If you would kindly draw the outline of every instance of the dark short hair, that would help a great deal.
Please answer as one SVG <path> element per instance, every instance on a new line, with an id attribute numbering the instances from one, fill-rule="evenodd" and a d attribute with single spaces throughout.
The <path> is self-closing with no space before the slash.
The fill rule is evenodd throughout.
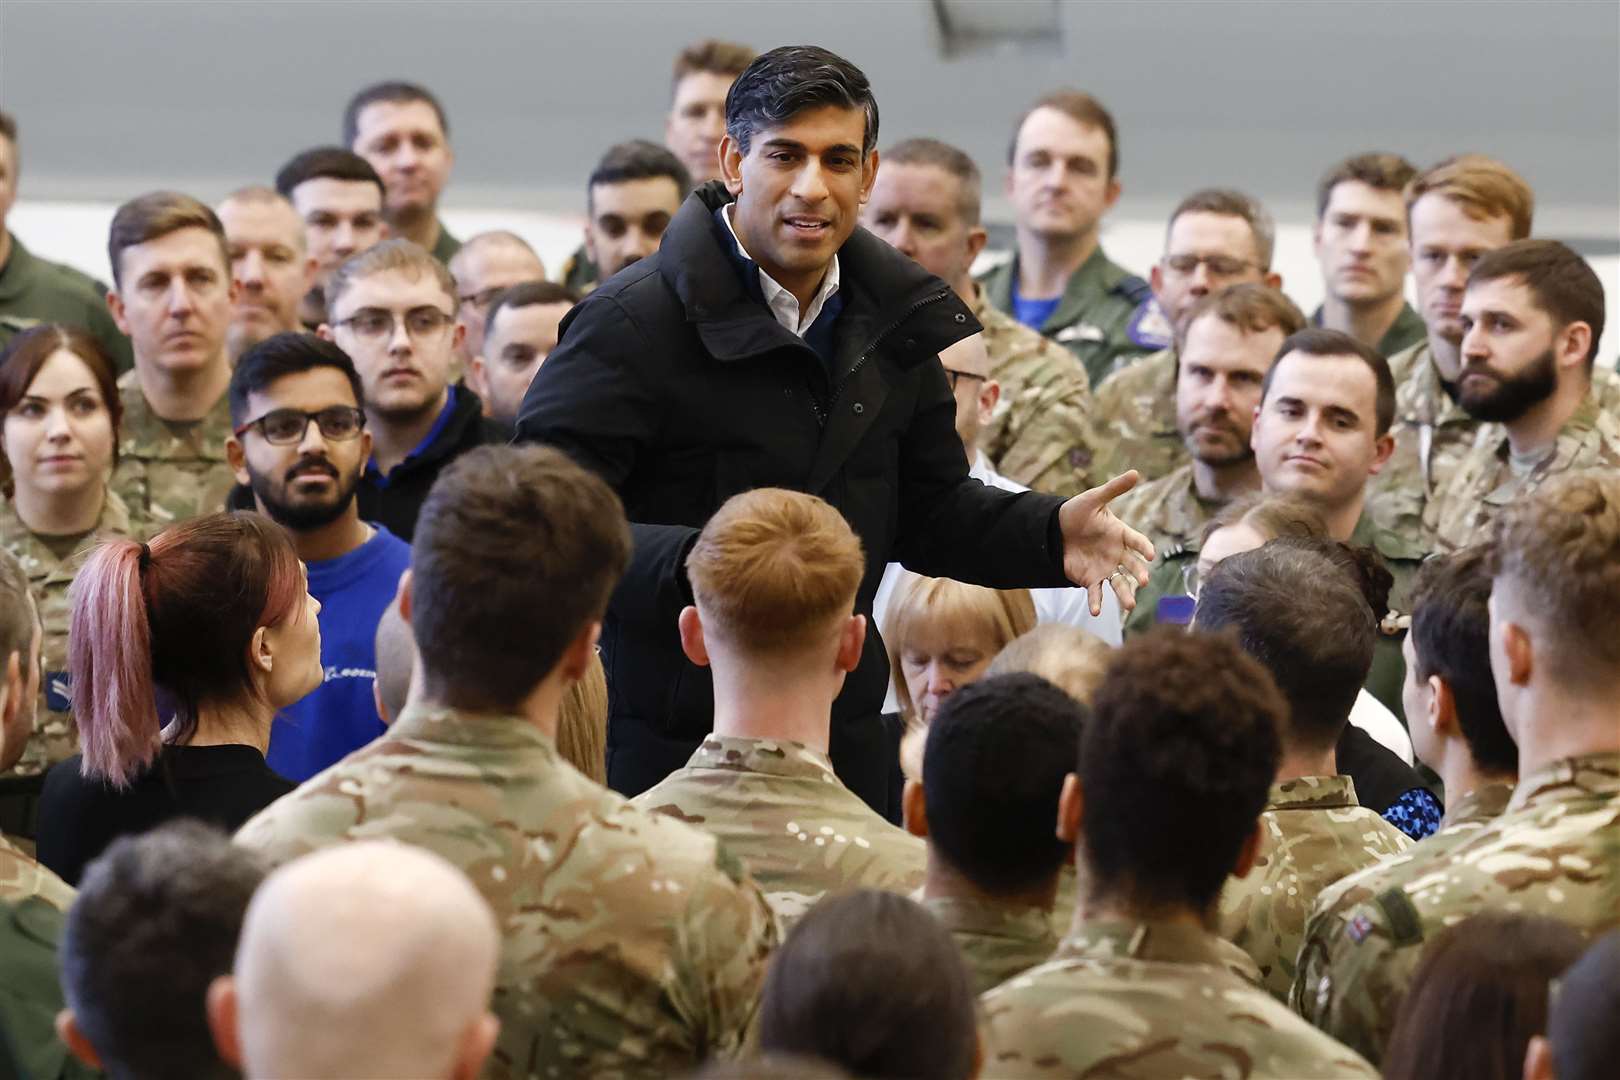
<path id="1" fill-rule="evenodd" d="M 759 1010 L 759 1041 L 762 1051 L 809 1055 L 830 1061 L 858 1076 L 908 1076 L 950 1080 L 964 1080 L 971 1075 L 976 1055 L 976 1002 L 966 968 L 952 939 L 930 913 L 906 897 L 872 888 L 825 897 L 799 921 L 773 958 L 762 989 Z"/>
<path id="2" fill-rule="evenodd" d="M 1383 152 L 1368 152 L 1349 157 L 1330 167 L 1319 180 L 1317 187 L 1317 217 L 1319 221 L 1325 214 L 1334 190 L 1339 184 L 1353 181 L 1362 183 L 1374 189 L 1401 195 L 1417 173 L 1415 166 L 1399 154 Z"/>
<path id="3" fill-rule="evenodd" d="M 206 1019 L 205 998 L 213 979 L 230 972 L 247 905 L 266 872 L 256 854 L 231 844 L 225 833 L 194 820 L 182 819 L 141 835 L 118 838 L 86 868 L 65 923 L 58 952 L 63 993 L 76 1021 L 112 1077 L 235 1077 L 237 1073 L 218 1058 Z"/>
<path id="4" fill-rule="evenodd" d="M 1468 286 L 1508 277 L 1517 277 L 1530 292 L 1537 307 L 1547 313 L 1560 329 L 1578 321 L 1586 323 L 1591 328 L 1591 340 L 1586 358 L 1589 372 L 1597 355 L 1605 323 L 1605 296 L 1601 281 L 1586 259 L 1560 241 L 1531 239 L 1517 241 L 1484 254 L 1474 265 L 1467 279 Z"/>
<path id="5" fill-rule="evenodd" d="M 429 700 L 454 707 L 498 711 L 514 709 L 557 664 L 569 643 L 591 622 L 602 618 L 611 592 L 629 563 L 630 533 L 619 499 L 603 480 L 554 449 L 531 446 L 483 446 L 459 456 L 434 482 L 421 512 L 412 545 L 413 589 L 412 630 L 424 668 L 424 689 Z"/>
<path id="6" fill-rule="evenodd" d="M 1612 930 L 1596 940 L 1566 969 L 1550 996 L 1546 1029 L 1558 1080 L 1604 1080 L 1611 1077 L 1615 1061 L 1620 1059 L 1620 1025 L 1613 1021 L 1620 1012 L 1620 930 Z"/>
<path id="7" fill-rule="evenodd" d="M 115 286 L 121 287 L 121 256 L 127 248 L 140 245 L 188 228 L 200 228 L 213 234 L 217 240 L 225 278 L 229 279 L 231 263 L 223 224 L 211 208 L 191 196 L 172 191 L 154 191 L 124 202 L 115 212 L 109 231 L 109 255 Z"/>
<path id="8" fill-rule="evenodd" d="M 956 147 L 934 138 L 912 138 L 897 143 L 884 153 L 882 160 L 885 165 L 929 166 L 942 170 L 955 179 L 958 185 L 957 212 L 967 225 L 978 225 L 981 220 L 982 178 L 977 165 L 967 153 Z"/>
<path id="9" fill-rule="evenodd" d="M 1421 681 L 1437 675 L 1449 686 L 1454 699 L 1459 727 L 1472 758 L 1480 768 L 1498 773 L 1517 773 L 1518 749 L 1504 724 L 1491 671 L 1488 602 L 1492 586 L 1489 545 L 1479 545 L 1425 561 L 1413 585 L 1411 628 L 1415 676 Z"/>
<path id="10" fill-rule="evenodd" d="M 782 124 L 805 110 L 829 106 L 846 109 L 861 109 L 865 116 L 862 156 L 870 155 L 878 143 L 879 110 L 868 79 L 858 67 L 834 53 L 817 46 L 783 46 L 758 56 L 734 81 L 726 98 L 726 131 L 746 155 L 754 134 L 763 127 Z"/>
<path id="11" fill-rule="evenodd" d="M 1281 548 L 1302 550 L 1322 555 L 1339 568 L 1360 591 L 1372 613 L 1375 623 L 1382 623 L 1390 611 L 1389 598 L 1394 588 L 1394 578 L 1382 556 L 1373 547 L 1343 542 L 1323 532 L 1318 534 L 1272 537 Z"/>
<path id="12" fill-rule="evenodd" d="M 291 200 L 293 191 L 305 182 L 315 179 L 330 179 L 374 184 L 380 193 L 386 194 L 385 184 L 373 166 L 361 156 L 341 147 L 323 146 L 303 151 L 293 157 L 276 174 L 274 183 L 277 191 L 285 197 Z"/>
<path id="13" fill-rule="evenodd" d="M 1199 298 L 1182 317 L 1176 329 L 1178 348 L 1184 349 L 1188 331 L 1197 319 L 1211 315 L 1246 334 L 1260 333 L 1274 328 L 1282 331 L 1285 337 L 1298 332 L 1308 325 L 1307 319 L 1291 299 L 1279 290 L 1260 283 L 1246 282 L 1227 286 Z"/>
<path id="14" fill-rule="evenodd" d="M 664 146 L 644 139 L 636 139 L 617 144 L 609 148 L 598 161 L 588 179 L 587 196 L 589 202 L 592 190 L 598 185 L 610 185 L 645 179 L 668 178 L 674 182 L 680 199 L 684 200 L 692 188 L 690 173 L 681 161 Z"/>
<path id="15" fill-rule="evenodd" d="M 492 331 L 498 312 L 510 308 L 565 303 L 572 305 L 578 304 L 581 298 L 574 291 L 559 283 L 548 281 L 531 281 L 513 285 L 501 291 L 491 302 L 485 325 L 486 336 Z"/>
<path id="16" fill-rule="evenodd" d="M 1251 232 L 1262 272 L 1270 269 L 1274 253 L 1276 233 L 1275 220 L 1258 199 L 1234 189 L 1208 188 L 1193 192 L 1182 200 L 1171 214 L 1166 234 L 1183 214 L 1198 212 L 1237 218 L 1245 222 Z"/>
<path id="17" fill-rule="evenodd" d="M 251 347 L 237 360 L 227 394 L 233 427 L 248 421 L 248 398 L 252 394 L 265 392 L 276 381 L 286 376 L 321 368 L 333 368 L 345 375 L 353 391 L 356 407 L 365 408 L 361 381 L 350 357 L 335 343 L 306 332 L 281 332 Z"/>
<path id="18" fill-rule="evenodd" d="M 1268 396 L 1275 373 L 1282 359 L 1292 353 L 1316 357 L 1352 356 L 1361 360 L 1370 368 L 1375 380 L 1375 434 L 1380 437 L 1387 434 L 1393 423 L 1395 410 L 1395 385 L 1388 361 L 1374 349 L 1342 331 L 1312 327 L 1291 335 L 1282 343 L 1262 382 L 1262 405 Z"/>
<path id="19" fill-rule="evenodd" d="M 421 85 L 406 81 L 384 81 L 369 86 L 356 93 L 346 105 L 343 116 L 343 139 L 345 146 L 352 149 L 358 136 L 358 122 L 363 109 L 377 103 L 408 104 L 414 102 L 424 102 L 433 109 L 442 133 L 448 141 L 450 129 L 444 108 L 435 95 Z"/>
<path id="20" fill-rule="evenodd" d="M 1054 109 L 1080 124 L 1098 128 L 1104 132 L 1109 146 L 1107 177 L 1110 181 L 1118 176 L 1120 161 L 1119 143 L 1115 121 L 1109 110 L 1091 94 L 1072 89 L 1061 89 L 1044 95 L 1028 107 L 1019 117 L 1013 128 L 1008 148 L 1008 163 L 1012 163 L 1016 157 L 1019 134 L 1024 124 L 1032 113 L 1042 108 Z"/>
<path id="21" fill-rule="evenodd" d="M 1268 798 L 1280 758 L 1278 731 L 1286 716 L 1286 704 L 1265 669 L 1242 651 L 1228 635 L 1158 629 L 1129 640 L 1116 655 L 1096 696 L 1081 741 L 1078 770 L 1084 797 L 1081 846 L 1087 869 L 1081 876 L 1096 899 L 1121 899 L 1140 909 L 1185 906 L 1204 913 L 1213 906 Z"/>
<path id="22" fill-rule="evenodd" d="M 1040 676 L 1020 673 L 985 678 L 948 696 L 929 728 L 922 761 L 930 844 L 945 861 L 983 891 L 1004 896 L 1051 882 L 1073 849 L 1054 834 L 1059 794 L 1078 752 L 1086 707 Z"/>
<path id="23" fill-rule="evenodd" d="M 1426 944 L 1402 1003 L 1381 1062 L 1384 1080 L 1427 1080 L 1438 1077 L 1467 1077 L 1482 1080 L 1519 1080 L 1530 1038 L 1547 1030 L 1549 984 L 1580 956 L 1585 938 L 1576 928 L 1552 916 L 1487 909 L 1446 928 Z"/>
<path id="24" fill-rule="evenodd" d="M 1284 741 L 1290 747 L 1316 752 L 1335 746 L 1372 663 L 1377 631 L 1371 610 L 1360 586 L 1327 556 L 1280 541 L 1270 541 L 1260 548 L 1228 557 L 1214 567 L 1200 587 L 1195 618 L 1197 629 L 1208 631 L 1231 630 L 1238 644 L 1268 670 L 1289 705 Z"/>

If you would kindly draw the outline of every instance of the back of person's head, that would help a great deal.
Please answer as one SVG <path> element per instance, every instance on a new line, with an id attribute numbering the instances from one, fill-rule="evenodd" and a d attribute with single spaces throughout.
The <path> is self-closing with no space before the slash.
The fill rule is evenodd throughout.
<path id="1" fill-rule="evenodd" d="M 706 639 L 752 656 L 795 655 L 828 641 L 853 613 L 857 589 L 865 571 L 865 556 L 859 539 L 837 509 L 813 495 L 776 488 L 760 488 L 729 498 L 704 526 L 685 563 Z"/>
<path id="2" fill-rule="evenodd" d="M 229 269 L 230 258 L 223 224 L 211 208 L 191 196 L 172 191 L 156 191 L 139 196 L 120 205 L 115 212 L 109 231 L 109 256 L 115 288 L 122 288 L 122 254 L 127 248 L 146 243 L 187 228 L 200 228 L 213 234 L 217 239 L 223 268 Z"/>
<path id="3" fill-rule="evenodd" d="M 182 819 L 141 835 L 119 838 L 86 868 L 65 924 L 58 951 L 63 994 L 72 1018 L 57 1021 L 64 1038 L 80 1057 L 99 1059 L 101 1069 L 117 1080 L 230 1077 L 236 1073 L 220 1060 L 209 1034 L 205 1004 L 210 982 L 230 969 L 245 911 L 266 870 L 254 853 L 231 845 L 224 833 L 195 821 Z"/>
<path id="4" fill-rule="evenodd" d="M 760 1046 L 763 1051 L 809 1055 L 833 1062 L 857 1076 L 965 1080 L 977 1074 L 980 1062 L 975 999 L 967 971 L 953 941 L 931 914 L 904 896 L 878 890 L 864 889 L 825 897 L 798 922 L 772 960 L 761 994 L 758 1025 Z"/>
<path id="5" fill-rule="evenodd" d="M 1077 757 L 1087 710 L 1072 696 L 1035 674 L 989 676 L 948 697 L 929 727 L 924 751 L 923 788 L 928 839 L 932 852 L 979 889 L 992 895 L 1011 896 L 1051 885 L 1073 848 L 1055 835 L 1058 805 L 1065 779 Z"/>
<path id="6" fill-rule="evenodd" d="M 604 615 L 610 595 L 629 562 L 630 533 L 619 499 L 599 476 L 578 466 L 556 449 L 486 445 L 459 456 L 436 480 L 422 508 L 412 545 L 411 624 L 424 675 L 423 698 L 441 705 L 478 710 L 512 711 L 573 651 L 580 651 L 576 676 L 584 672 L 595 625 Z"/>
<path id="7" fill-rule="evenodd" d="M 376 186 L 381 198 L 385 193 L 384 182 L 371 164 L 358 154 L 341 147 L 327 146 L 314 148 L 298 153 L 277 172 L 274 183 L 276 191 L 291 200 L 294 190 L 307 181 L 317 179 L 370 183 Z"/>
<path id="8" fill-rule="evenodd" d="M 1381 1063 L 1385 1080 L 1429 1080 L 1441 1077 L 1466 1077 L 1470 1080 L 1515 1080 L 1520 1076 L 1530 1039 L 1546 1030 L 1549 984 L 1580 955 L 1585 940 L 1578 931 L 1555 917 L 1485 910 L 1441 931 L 1426 947 L 1406 992 Z"/>
<path id="9" fill-rule="evenodd" d="M 360 116 L 364 109 L 372 104 L 383 103 L 404 105 L 419 102 L 427 104 L 434 112 L 442 133 L 448 140 L 450 128 L 445 110 L 436 96 L 426 88 L 416 83 L 397 80 L 389 80 L 370 85 L 357 92 L 346 105 L 342 121 L 342 133 L 344 144 L 352 149 L 358 139 Z"/>
<path id="10" fill-rule="evenodd" d="M 1613 930 L 1592 942 L 1552 985 L 1544 1039 L 1532 1039 L 1532 1051 L 1527 1056 L 1523 1080 L 1610 1080 L 1620 1056 L 1620 1024 L 1613 1022 L 1620 1013 L 1620 930 Z"/>
<path id="11" fill-rule="evenodd" d="M 1142 914 L 1187 909 L 1203 914 L 1210 910 L 1235 867 L 1266 802 L 1280 759 L 1279 733 L 1288 708 L 1267 671 L 1225 635 L 1164 629 L 1133 639 L 1118 651 L 1094 700 L 1081 740 L 1078 774 L 1083 795 L 1080 848 L 1092 897 L 1126 903 Z"/>
<path id="12" fill-rule="evenodd" d="M 690 193 L 692 186 L 690 174 L 680 159 L 664 146 L 644 139 L 634 139 L 611 146 L 599 160 L 588 178 L 587 191 L 599 185 L 613 185 L 635 180 L 666 178 L 673 181 L 682 200 Z"/>
<path id="13" fill-rule="evenodd" d="M 1360 591 L 1377 622 L 1381 622 L 1390 612 L 1389 599 L 1394 583 L 1393 575 L 1380 554 L 1371 546 L 1351 544 L 1322 533 L 1322 535 L 1279 537 L 1275 541 L 1281 548 L 1307 551 L 1322 555 L 1339 568 Z"/>
<path id="14" fill-rule="evenodd" d="M 233 368 L 227 396 L 233 427 L 239 427 L 253 418 L 249 398 L 252 394 L 267 394 L 275 382 L 284 377 L 322 368 L 334 369 L 345 377 L 353 393 L 356 407 L 363 408 L 365 403 L 360 377 L 347 353 L 335 343 L 306 332 L 281 332 L 261 341 L 244 351 Z"/>
<path id="15" fill-rule="evenodd" d="M 428 251 L 407 238 L 393 237 L 349 258 L 332 273 L 325 286 L 324 296 L 328 312 L 335 315 L 339 301 L 353 283 L 383 273 L 398 273 L 416 282 L 425 276 L 433 279 L 444 292 L 449 306 L 453 308 L 458 300 L 455 282 L 449 270 Z"/>
<path id="16" fill-rule="evenodd" d="M 159 687 L 176 708 L 169 741 L 183 743 L 193 734 L 200 705 L 259 700 L 268 671 L 259 662 L 260 631 L 304 615 L 306 591 L 303 570 L 286 531 L 253 511 L 205 515 L 165 529 L 145 545 L 128 539 L 107 539 L 91 553 L 71 586 L 70 666 L 72 711 L 81 735 L 84 774 L 123 787 L 156 757 L 163 738 L 156 702 Z"/>
<path id="17" fill-rule="evenodd" d="M 380 618 L 374 640 L 375 665 L 376 671 L 374 694 L 380 717 L 385 724 L 392 724 L 402 713 L 408 701 L 416 655 L 416 649 L 409 622 L 401 615 L 397 598 L 385 610 Z"/>
<path id="18" fill-rule="evenodd" d="M 1589 327 L 1589 344 L 1586 356 L 1587 371 L 1591 370 L 1599 350 L 1606 314 L 1605 296 L 1601 280 L 1587 259 L 1563 243 L 1553 240 L 1528 239 L 1520 240 L 1486 253 L 1473 265 L 1468 277 L 1469 286 L 1512 277 L 1529 292 L 1536 307 L 1547 315 L 1556 332 L 1580 322 Z"/>
<path id="19" fill-rule="evenodd" d="M 20 757 L 32 732 L 36 711 L 39 646 L 42 633 L 39 617 L 27 578 L 17 558 L 8 550 L 0 547 L 0 773 L 11 768 Z"/>
<path id="20" fill-rule="evenodd" d="M 248 908 L 232 974 L 209 993 L 209 1018 L 223 1054 L 241 1065 L 247 1078 L 294 1077 L 320 1079 L 474 1076 L 491 1049 L 499 1025 L 486 1008 L 494 988 L 501 934 L 489 905 L 461 871 L 431 851 L 389 841 L 364 841 L 330 847 L 290 862 L 270 875 Z"/>
<path id="21" fill-rule="evenodd" d="M 1289 750 L 1310 753 L 1325 751 L 1336 744 L 1371 665 L 1378 630 L 1363 590 L 1332 560 L 1319 553 L 1272 540 L 1258 549 L 1229 556 L 1214 567 L 1200 585 L 1194 624 L 1202 631 L 1230 630 L 1238 644 L 1267 669 L 1289 704 L 1281 734 Z"/>
<path id="22" fill-rule="evenodd" d="M 608 689 L 603 665 L 598 655 L 593 654 L 582 677 L 568 688 L 559 707 L 556 743 L 558 754 L 581 773 L 599 784 L 606 785 L 606 738 L 609 709 Z"/>
<path id="23" fill-rule="evenodd" d="M 1088 631 L 1063 623 L 1039 624 L 1008 643 L 986 669 L 985 676 L 989 677 L 1022 672 L 1040 676 L 1083 704 L 1089 704 L 1113 655 L 1113 647 Z"/>
<path id="24" fill-rule="evenodd" d="M 1491 594 L 1490 545 L 1477 545 L 1451 554 L 1432 557 L 1422 565 L 1413 586 L 1410 637 L 1414 662 L 1413 673 L 1421 683 L 1438 678 L 1450 693 L 1458 727 L 1476 767 L 1491 773 L 1512 775 L 1517 772 L 1517 747 L 1504 724 L 1491 671 L 1488 602 Z"/>
<path id="25" fill-rule="evenodd" d="M 1455 203 L 1474 219 L 1505 217 L 1510 221 L 1512 240 L 1524 239 L 1531 234 L 1534 208 L 1534 195 L 1528 184 L 1512 169 L 1500 161 L 1478 154 L 1464 154 L 1448 158 L 1416 175 L 1405 187 L 1405 201 L 1409 217 L 1414 204 L 1425 195 L 1434 194 Z"/>
<path id="26" fill-rule="evenodd" d="M 869 81 L 859 67 L 819 46 L 782 46 L 756 57 L 732 84 L 726 99 L 726 130 L 746 157 L 755 134 L 763 129 L 780 125 L 803 111 L 819 108 L 861 109 L 866 117 L 862 156 L 869 156 L 878 144 L 879 112 Z"/>

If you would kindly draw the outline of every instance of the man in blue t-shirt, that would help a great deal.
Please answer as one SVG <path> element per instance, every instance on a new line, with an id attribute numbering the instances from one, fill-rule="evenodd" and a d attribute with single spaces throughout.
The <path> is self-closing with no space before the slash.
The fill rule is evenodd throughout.
<path id="1" fill-rule="evenodd" d="M 361 521 L 355 493 L 373 444 L 365 425 L 361 381 L 348 355 L 336 344 L 305 333 L 282 333 L 247 350 L 237 362 L 228 393 L 234 434 L 227 442 L 228 459 L 241 485 L 231 505 L 252 506 L 285 527 L 308 570 L 308 590 L 321 604 L 319 620 L 324 682 L 315 692 L 276 715 L 266 759 L 274 770 L 300 783 L 383 733 L 373 696 L 376 628 L 410 560 L 410 547 L 383 527 Z"/>

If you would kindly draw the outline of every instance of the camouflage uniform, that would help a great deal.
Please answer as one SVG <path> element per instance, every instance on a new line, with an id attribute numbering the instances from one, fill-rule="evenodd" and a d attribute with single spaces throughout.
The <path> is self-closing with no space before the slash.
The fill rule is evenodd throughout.
<path id="1" fill-rule="evenodd" d="M 134 535 L 136 528 L 122 500 L 109 489 L 96 528 L 84 536 L 66 558 L 59 557 L 21 521 L 11 500 L 0 501 L 0 546 L 17 558 L 31 586 L 43 627 L 41 694 L 34 733 L 13 771 L 2 775 L 31 776 L 78 752 L 78 733 L 69 711 L 68 644 L 71 611 L 69 589 L 75 575 L 93 548 L 106 538 Z"/>
<path id="2" fill-rule="evenodd" d="M 1197 549 L 1204 528 L 1223 504 L 1209 501 L 1198 494 L 1194 478 L 1194 464 L 1189 462 L 1167 475 L 1138 486 L 1114 502 L 1112 508 L 1117 517 L 1150 538 L 1160 558 L 1184 551 Z"/>
<path id="3" fill-rule="evenodd" d="M 1107 471 L 1112 475 L 1135 467 L 1146 482 L 1164 477 L 1191 460 L 1177 425 L 1175 401 L 1179 357 L 1173 346 L 1134 361 L 1101 384 L 1097 390 L 1096 427 L 1112 449 Z"/>
<path id="4" fill-rule="evenodd" d="M 491 904 L 503 932 L 503 953 L 493 1005 L 503 1024 L 487 1077 L 660 1077 L 685 1073 L 712 1055 L 734 1056 L 752 1023 L 767 956 L 778 940 L 770 910 L 744 869 L 713 837 L 664 816 L 645 813 L 571 769 L 558 755 L 553 741 L 523 718 L 411 704 L 387 734 L 309 780 L 244 825 L 236 841 L 278 863 L 337 842 L 389 836 L 434 851 L 461 868 Z"/>
<path id="5" fill-rule="evenodd" d="M 1026 970 L 1048 960 L 1058 945 L 1058 935 L 1054 930 L 1052 913 L 1035 907 L 1009 905 L 958 897 L 918 896 L 917 900 L 936 917 L 955 942 L 972 978 L 976 995 L 984 993 Z"/>
<path id="6" fill-rule="evenodd" d="M 920 885 L 926 868 L 925 842 L 890 824 L 838 780 L 826 754 L 797 742 L 710 734 L 684 767 L 631 801 L 639 809 L 668 815 L 716 836 L 728 852 L 745 861 L 785 931 L 826 892 L 867 886 L 907 893 Z"/>
<path id="7" fill-rule="evenodd" d="M 1052 494 L 1072 495 L 1103 482 L 1105 478 L 1096 469 L 1103 450 L 1092 424 L 1093 403 L 1087 378 L 1066 350 L 987 303 L 983 288 L 977 285 L 971 306 L 984 328 L 982 335 L 989 356 L 991 377 L 1001 385 L 1001 395 L 991 419 L 982 431 L 979 444 L 999 473 L 1030 488 Z"/>
<path id="8" fill-rule="evenodd" d="M 235 478 L 226 460 L 225 441 L 232 433 L 227 396 L 223 396 L 202 420 L 192 423 L 170 423 L 153 414 L 132 371 L 118 379 L 123 410 L 118 461 L 111 483 L 141 528 L 142 540 L 175 523 L 224 509 Z"/>
<path id="9" fill-rule="evenodd" d="M 1157 311 L 1147 282 L 1108 260 L 1100 245 L 1069 279 L 1055 310 L 1038 331 L 1069 349 L 1083 364 L 1091 386 L 1098 386 L 1106 376 L 1135 356 L 1166 346 L 1162 316 L 1154 317 Z M 1013 313 L 1012 290 L 1018 274 L 1017 254 L 980 277 L 989 303 L 1009 315 Z"/>
<path id="10" fill-rule="evenodd" d="M 1424 522 L 1439 551 L 1450 552 L 1488 539 L 1493 521 L 1501 508 L 1523 498 L 1552 476 L 1568 472 L 1620 467 L 1620 415 L 1600 409 L 1596 400 L 1588 397 L 1559 431 L 1552 452 L 1533 467 L 1527 475 L 1519 476 L 1512 465 L 1506 431 L 1495 426 L 1483 429 L 1447 484 L 1426 506 Z"/>
<path id="11" fill-rule="evenodd" d="M 1353 783 L 1347 775 L 1298 777 L 1274 784 L 1261 818 L 1262 838 L 1255 865 L 1246 877 L 1227 879 L 1216 914 L 1219 933 L 1251 955 L 1262 973 L 1265 989 L 1285 1003 L 1295 974 L 1295 963 L 1313 903 L 1327 885 L 1412 846 L 1408 838 L 1373 811 L 1358 805 Z"/>
<path id="12" fill-rule="evenodd" d="M 1259 978 L 1251 960 L 1229 943 L 1200 930 L 1170 922 L 1100 922 L 1082 924 L 1062 942 L 1052 960 L 1007 982 L 981 999 L 987 1026 L 985 1075 L 999 1078 L 1104 1076 L 1123 1078 L 1213 1077 L 1247 1080 L 1376 1076 L 1376 1072 L 1354 1053 L 1309 1026 L 1253 984 Z"/>
<path id="13" fill-rule="evenodd" d="M 1404 302 L 1402 307 L 1393 323 L 1373 348 L 1381 355 L 1388 358 L 1426 340 L 1427 328 L 1421 316 L 1408 303 Z M 1311 326 L 1322 328 L 1323 308 L 1319 306 L 1312 313 L 1309 320 Z"/>
<path id="14" fill-rule="evenodd" d="M 1426 941 L 1443 928 L 1483 909 L 1495 907 L 1555 917 L 1593 935 L 1620 924 L 1620 751 L 1564 758 L 1522 778 L 1504 812 L 1432 859 L 1412 863 L 1390 887 L 1365 900 L 1312 917 L 1290 1001 L 1305 1018 L 1375 1060 L 1381 1056 Z"/>
<path id="15" fill-rule="evenodd" d="M 65 914 L 76 896 L 75 890 L 54 873 L 0 835 L 0 902 L 17 903 L 30 897 L 38 897 Z"/>

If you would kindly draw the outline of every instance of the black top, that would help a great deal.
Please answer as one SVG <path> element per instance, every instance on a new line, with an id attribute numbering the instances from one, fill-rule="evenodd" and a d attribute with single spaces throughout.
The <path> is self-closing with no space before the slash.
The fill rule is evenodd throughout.
<path id="1" fill-rule="evenodd" d="M 233 832 L 271 802 L 295 789 L 296 784 L 271 771 L 259 749 L 238 744 L 210 746 L 165 746 L 152 766 L 121 793 L 99 780 L 88 780 L 80 774 L 82 755 L 74 755 L 49 769 L 41 799 L 37 838 L 38 860 L 76 888 L 85 866 L 120 836 L 144 832 L 179 816 L 196 818 Z"/>

